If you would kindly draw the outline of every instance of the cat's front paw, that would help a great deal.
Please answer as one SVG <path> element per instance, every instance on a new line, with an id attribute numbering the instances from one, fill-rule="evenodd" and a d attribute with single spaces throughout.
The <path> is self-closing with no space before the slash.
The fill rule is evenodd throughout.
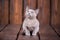
<path id="1" fill-rule="evenodd" d="M 34 36 L 36 36 L 36 33 L 31 34 Z"/>
<path id="2" fill-rule="evenodd" d="M 26 33 L 26 36 L 30 36 L 30 33 Z"/>

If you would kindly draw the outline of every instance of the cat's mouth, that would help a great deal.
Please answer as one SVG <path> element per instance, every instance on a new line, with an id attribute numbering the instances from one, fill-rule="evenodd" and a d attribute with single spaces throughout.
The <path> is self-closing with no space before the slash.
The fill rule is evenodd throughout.
<path id="1" fill-rule="evenodd" d="M 29 19 L 34 19 L 31 17 L 29 17 Z"/>
<path id="2" fill-rule="evenodd" d="M 30 19 L 33 19 L 33 17 L 31 16 L 27 17 Z"/>

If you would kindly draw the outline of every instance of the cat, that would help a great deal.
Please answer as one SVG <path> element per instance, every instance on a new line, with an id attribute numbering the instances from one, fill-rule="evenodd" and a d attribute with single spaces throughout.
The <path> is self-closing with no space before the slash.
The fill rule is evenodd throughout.
<path id="1" fill-rule="evenodd" d="M 39 30 L 39 22 L 36 17 L 39 11 L 39 9 L 34 10 L 30 8 L 27 6 L 25 12 L 25 18 L 23 22 L 22 29 L 23 27 L 23 30 L 27 36 L 30 36 L 30 31 L 32 31 L 32 35 L 35 36 L 33 35 L 37 35 L 37 33 Z"/>

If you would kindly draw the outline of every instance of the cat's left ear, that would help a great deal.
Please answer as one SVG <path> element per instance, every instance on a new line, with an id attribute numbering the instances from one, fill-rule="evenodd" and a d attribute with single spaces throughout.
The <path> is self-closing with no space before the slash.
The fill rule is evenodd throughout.
<path id="1" fill-rule="evenodd" d="M 37 9 L 35 11 L 37 15 L 39 13 L 39 9 Z"/>

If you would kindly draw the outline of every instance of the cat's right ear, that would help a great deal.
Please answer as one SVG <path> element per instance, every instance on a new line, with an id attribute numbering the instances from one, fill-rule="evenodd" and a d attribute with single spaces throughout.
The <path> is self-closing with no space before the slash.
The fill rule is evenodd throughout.
<path id="1" fill-rule="evenodd" d="M 30 8 L 27 6 L 26 9 L 26 11 Z"/>

